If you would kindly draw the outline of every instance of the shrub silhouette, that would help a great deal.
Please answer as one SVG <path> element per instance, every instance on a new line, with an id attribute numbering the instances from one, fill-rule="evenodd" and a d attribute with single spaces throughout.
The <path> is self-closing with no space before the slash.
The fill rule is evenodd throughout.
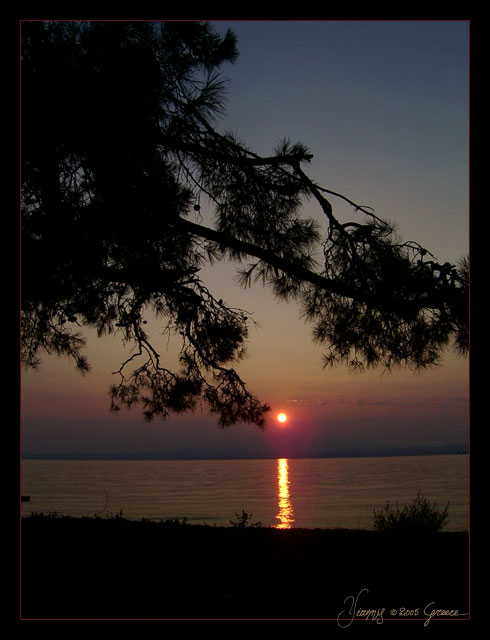
<path id="1" fill-rule="evenodd" d="M 448 521 L 448 514 L 449 502 L 442 511 L 436 504 L 431 504 L 428 499 L 421 495 L 420 490 L 411 504 L 404 504 L 404 508 L 400 509 L 397 502 L 395 509 L 387 502 L 386 506 L 382 510 L 378 512 L 374 509 L 373 524 L 374 528 L 380 531 L 411 532 L 420 532 L 427 533 L 436 532 L 442 529 Z"/>
<path id="2" fill-rule="evenodd" d="M 262 522 L 259 521 L 255 522 L 249 522 L 254 514 L 249 514 L 242 510 L 242 514 L 235 513 L 236 520 L 229 520 L 230 524 L 234 527 L 243 528 L 247 527 L 256 528 L 262 527 Z"/>

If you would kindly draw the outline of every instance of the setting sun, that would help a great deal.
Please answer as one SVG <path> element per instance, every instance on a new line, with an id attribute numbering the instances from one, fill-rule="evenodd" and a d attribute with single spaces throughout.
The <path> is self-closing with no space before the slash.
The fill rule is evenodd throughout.
<path id="1" fill-rule="evenodd" d="M 284 413 L 279 413 L 277 416 L 277 420 L 281 423 L 285 423 L 287 420 L 287 415 Z"/>

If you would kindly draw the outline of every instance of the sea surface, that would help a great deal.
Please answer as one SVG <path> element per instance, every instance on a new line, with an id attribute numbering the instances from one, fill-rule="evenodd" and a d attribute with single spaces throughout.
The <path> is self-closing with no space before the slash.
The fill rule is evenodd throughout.
<path id="1" fill-rule="evenodd" d="M 186 519 L 189 524 L 228 526 L 245 512 L 249 517 L 248 522 L 262 522 L 263 526 L 316 528 L 353 528 L 372 529 L 373 509 L 380 510 L 388 502 L 392 505 L 412 502 L 418 492 L 440 507 L 445 507 L 449 501 L 449 520 L 445 531 L 469 531 L 469 455 L 439 455 L 432 456 L 241 460 L 23 460 L 21 467 L 21 494 L 30 496 L 30 502 L 22 502 L 22 516 L 36 512 L 75 516 L 92 516 L 107 517 L 118 514 L 129 519 Z"/>

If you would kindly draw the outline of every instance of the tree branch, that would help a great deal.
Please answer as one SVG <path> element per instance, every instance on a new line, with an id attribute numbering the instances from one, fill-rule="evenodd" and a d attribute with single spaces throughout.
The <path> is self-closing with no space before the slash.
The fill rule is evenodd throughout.
<path id="1" fill-rule="evenodd" d="M 363 304 L 376 306 L 386 304 L 386 298 L 369 293 L 364 289 L 354 287 L 341 280 L 335 280 L 311 271 L 300 265 L 281 257 L 270 251 L 261 247 L 185 219 L 181 218 L 180 223 L 189 233 L 202 237 L 228 249 L 256 257 L 273 267 L 280 270 L 297 279 L 308 282 L 325 291 L 355 300 Z M 404 301 L 407 311 L 412 311 L 427 308 L 439 309 L 444 302 L 437 296 L 427 294 L 416 299 Z"/>

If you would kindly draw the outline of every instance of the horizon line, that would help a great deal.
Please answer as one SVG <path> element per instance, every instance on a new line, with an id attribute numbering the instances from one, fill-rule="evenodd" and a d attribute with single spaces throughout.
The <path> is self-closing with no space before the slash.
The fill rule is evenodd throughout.
<path id="1" fill-rule="evenodd" d="M 210 456 L 205 454 L 192 456 L 188 454 L 166 456 L 162 454 L 82 454 L 78 453 L 68 454 L 28 454 L 21 456 L 20 460 L 62 460 L 81 461 L 85 460 L 102 461 L 126 461 L 130 460 L 137 461 L 202 461 L 225 460 L 247 460 L 312 459 L 360 458 L 397 457 L 444 455 L 469 455 L 469 446 L 462 446 L 453 451 L 432 450 L 410 451 L 397 451 L 370 453 L 348 453 L 305 455 L 258 455 L 254 456 L 225 454 Z"/>

